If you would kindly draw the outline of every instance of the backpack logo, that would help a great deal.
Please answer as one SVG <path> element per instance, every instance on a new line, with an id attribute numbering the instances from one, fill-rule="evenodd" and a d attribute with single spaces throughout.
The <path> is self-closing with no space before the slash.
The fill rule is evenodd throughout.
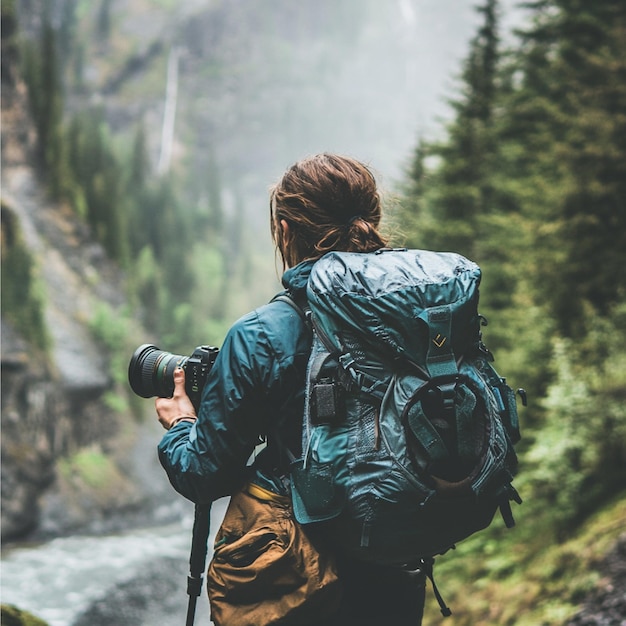
<path id="1" fill-rule="evenodd" d="M 437 334 L 437 336 L 432 340 L 434 344 L 437 348 L 442 348 L 445 343 L 446 343 L 447 339 L 447 337 L 440 335 L 442 334 Z"/>

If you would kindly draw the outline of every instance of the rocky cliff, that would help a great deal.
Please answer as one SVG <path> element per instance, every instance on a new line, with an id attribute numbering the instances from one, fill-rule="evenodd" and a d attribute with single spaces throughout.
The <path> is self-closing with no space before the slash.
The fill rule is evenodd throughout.
<path id="1" fill-rule="evenodd" d="M 28 342 L 5 315 L 5 303 L 3 299 L 1 367 L 2 371 L 2 466 L 1 516 L 3 542 L 25 536 L 37 529 L 60 532 L 69 527 L 136 505 L 142 499 L 127 477 L 124 455 L 134 443 L 133 427 L 120 428 L 133 423 L 129 415 L 109 409 L 108 394 L 124 394 L 124 390 L 117 389 L 110 375 L 109 353 L 89 330 L 95 314 L 104 307 L 114 316 L 125 304 L 124 277 L 120 269 L 108 260 L 101 247 L 93 241 L 87 228 L 68 208 L 50 201 L 40 176 L 32 165 L 34 134 L 29 117 L 26 90 L 15 70 L 15 51 L 5 46 L 7 25 L 3 15 L 2 86 L 2 244 L 3 262 L 17 241 L 28 250 L 43 305 L 43 317 L 49 341 L 48 349 Z M 88 449 L 94 458 L 106 459 L 101 474 L 114 484 L 104 489 L 92 489 L 99 480 L 83 481 L 70 459 Z M 58 471 L 62 460 L 64 472 Z"/>

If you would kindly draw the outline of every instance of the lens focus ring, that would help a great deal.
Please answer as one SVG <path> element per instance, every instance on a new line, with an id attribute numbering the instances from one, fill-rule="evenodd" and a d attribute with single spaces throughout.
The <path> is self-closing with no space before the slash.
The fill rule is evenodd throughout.
<path id="1" fill-rule="evenodd" d="M 165 353 L 163 351 L 154 349 L 156 350 L 152 351 L 145 355 L 141 367 L 141 377 L 143 390 L 144 388 L 148 396 L 152 396 L 156 395 L 157 391 L 155 387 L 155 375 L 159 362 Z"/>

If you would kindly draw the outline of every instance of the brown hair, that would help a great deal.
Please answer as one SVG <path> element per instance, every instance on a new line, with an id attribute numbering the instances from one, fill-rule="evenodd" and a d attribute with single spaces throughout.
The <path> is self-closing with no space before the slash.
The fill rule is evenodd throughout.
<path id="1" fill-rule="evenodd" d="M 386 240 L 378 231 L 382 214 L 381 203 L 374 176 L 364 164 L 352 158 L 325 153 L 303 159 L 287 170 L 281 179 L 271 190 L 270 205 L 272 236 L 285 266 L 293 266 L 304 260 L 315 259 L 332 250 L 355 252 L 369 252 L 387 246 Z M 288 234 L 279 226 L 282 219 L 289 225 Z"/>

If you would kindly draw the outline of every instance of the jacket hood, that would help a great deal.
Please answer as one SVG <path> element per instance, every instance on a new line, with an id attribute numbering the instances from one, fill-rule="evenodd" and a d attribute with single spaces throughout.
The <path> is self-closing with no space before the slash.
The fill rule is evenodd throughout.
<path id="1" fill-rule="evenodd" d="M 300 263 L 292 268 L 290 268 L 283 274 L 282 281 L 283 286 L 295 296 L 305 293 L 311 271 L 315 262 L 314 260 L 308 260 Z"/>

